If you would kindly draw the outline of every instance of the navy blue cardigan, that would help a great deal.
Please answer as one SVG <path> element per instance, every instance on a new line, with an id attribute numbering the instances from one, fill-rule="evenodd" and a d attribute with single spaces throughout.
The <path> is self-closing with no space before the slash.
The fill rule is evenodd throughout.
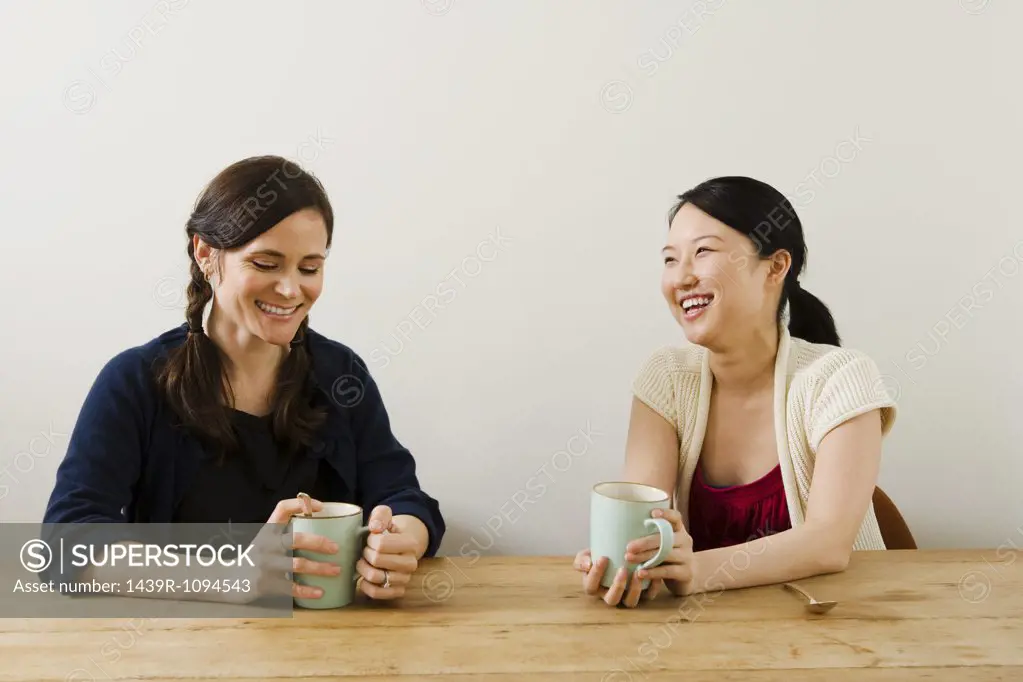
<path id="1" fill-rule="evenodd" d="M 88 393 L 72 433 L 66 455 L 58 469 L 55 484 L 42 523 L 170 523 L 176 505 L 182 497 L 203 456 L 202 444 L 180 427 L 154 382 L 152 366 L 167 350 L 186 340 L 186 324 L 163 333 L 145 344 L 122 351 L 105 364 Z M 393 435 L 381 395 L 363 360 L 352 350 L 309 329 L 307 338 L 316 389 L 324 394 L 331 409 L 308 455 L 325 459 L 339 475 L 329 500 L 359 504 L 367 517 L 376 505 L 388 505 L 394 515 L 405 514 L 419 518 L 430 532 L 426 557 L 435 555 L 446 528 L 437 502 L 420 488 L 412 455 Z"/>

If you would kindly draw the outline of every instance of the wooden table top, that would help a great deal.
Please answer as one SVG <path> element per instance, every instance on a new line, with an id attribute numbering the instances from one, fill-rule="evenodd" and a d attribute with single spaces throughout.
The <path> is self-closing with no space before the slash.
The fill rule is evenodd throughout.
<path id="1" fill-rule="evenodd" d="M 291 619 L 0 619 L 0 680 L 257 680 L 362 678 L 382 682 L 425 678 L 434 682 L 541 680 L 611 682 L 732 680 L 755 681 L 1023 680 L 1023 555 L 1002 550 L 864 552 L 856 554 L 846 572 L 800 581 L 817 599 L 837 599 L 839 605 L 823 617 L 807 614 L 796 596 L 776 585 L 680 598 L 667 596 L 633 609 L 612 608 L 581 592 L 581 575 L 572 570 L 571 557 L 436 558 L 424 561 L 401 605 L 362 600 L 347 608 L 329 611 L 296 611 Z"/>

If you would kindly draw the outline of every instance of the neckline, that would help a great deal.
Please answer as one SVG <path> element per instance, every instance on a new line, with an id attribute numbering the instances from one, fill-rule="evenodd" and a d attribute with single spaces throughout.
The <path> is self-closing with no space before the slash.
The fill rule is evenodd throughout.
<path id="1" fill-rule="evenodd" d="M 774 446 L 788 510 L 793 523 L 801 523 L 803 517 L 793 465 L 789 459 L 787 425 L 787 413 L 788 373 L 794 359 L 795 345 L 785 324 L 779 324 L 779 340 L 774 364 L 773 419 L 775 434 Z M 685 463 L 680 472 L 681 484 L 675 487 L 684 499 L 690 498 L 705 438 L 708 421 L 713 380 L 709 362 L 711 352 L 703 347 L 701 354 L 697 417 Z M 688 504 L 680 504 L 684 522 L 688 524 Z M 711 493 L 719 489 L 707 488 Z"/>
<path id="2" fill-rule="evenodd" d="M 703 467 L 698 464 L 694 475 L 698 481 L 704 488 L 715 492 L 726 493 L 734 491 L 748 489 L 760 485 L 766 480 L 773 478 L 776 473 L 780 470 L 781 465 L 778 463 L 770 470 L 756 479 L 748 483 L 744 483 L 721 486 L 710 484 L 705 477 L 703 471 Z"/>
<path id="3" fill-rule="evenodd" d="M 265 415 L 256 415 L 233 407 L 229 409 L 232 416 L 238 419 L 263 423 L 267 423 L 272 422 L 273 414 L 269 413 Z"/>

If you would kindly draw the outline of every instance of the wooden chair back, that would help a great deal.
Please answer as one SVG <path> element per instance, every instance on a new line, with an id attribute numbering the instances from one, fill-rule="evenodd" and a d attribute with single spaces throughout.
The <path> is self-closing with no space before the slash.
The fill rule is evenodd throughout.
<path id="1" fill-rule="evenodd" d="M 905 549 L 917 549 L 917 544 L 908 526 L 892 499 L 879 487 L 875 487 L 873 498 L 873 505 L 883 539 L 887 548 L 892 550 Z"/>

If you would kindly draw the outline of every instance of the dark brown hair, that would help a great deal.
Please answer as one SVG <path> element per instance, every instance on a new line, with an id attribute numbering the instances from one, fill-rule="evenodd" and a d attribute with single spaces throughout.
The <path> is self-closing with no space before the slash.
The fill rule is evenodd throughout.
<path id="1" fill-rule="evenodd" d="M 229 250 L 243 246 L 297 211 L 312 208 L 320 213 L 327 227 L 327 247 L 332 242 L 333 212 L 324 188 L 315 177 L 292 162 L 278 156 L 260 156 L 241 160 L 225 168 L 202 191 L 186 224 L 187 246 L 191 277 L 187 290 L 186 320 L 189 332 L 183 344 L 171 350 L 157 372 L 156 381 L 184 428 L 224 457 L 236 451 L 237 443 L 227 409 L 233 402 L 233 393 L 226 375 L 219 348 L 202 330 L 203 311 L 213 296 L 212 287 L 194 257 L 193 236 L 197 235 L 216 250 Z M 275 440 L 291 455 L 307 442 L 324 417 L 311 400 L 311 363 L 306 344 L 307 316 L 292 341 L 290 351 L 279 369 L 272 401 L 272 423 Z"/>

